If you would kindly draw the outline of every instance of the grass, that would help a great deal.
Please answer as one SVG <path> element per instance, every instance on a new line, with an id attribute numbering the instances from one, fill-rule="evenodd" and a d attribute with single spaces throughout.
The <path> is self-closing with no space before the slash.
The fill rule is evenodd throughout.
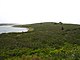
<path id="1" fill-rule="evenodd" d="M 55 23 L 51 22 L 47 22 L 43 23 L 39 23 L 26 25 L 18 25 L 16 26 L 29 28 L 29 31 L 28 32 L 16 33 L 8 33 L 0 34 L 0 60 L 2 59 L 3 60 L 3 59 L 7 60 L 5 59 L 10 60 L 80 60 L 80 25 L 70 24 Z"/>

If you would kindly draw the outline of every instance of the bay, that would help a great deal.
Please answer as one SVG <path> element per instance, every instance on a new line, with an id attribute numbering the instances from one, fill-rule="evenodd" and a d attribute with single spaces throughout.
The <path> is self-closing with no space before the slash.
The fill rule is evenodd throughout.
<path id="1" fill-rule="evenodd" d="M 0 26 L 0 34 L 4 33 L 17 32 L 27 32 L 28 30 L 28 28 L 17 27 L 13 27 L 13 25 L 2 25 L 4 26 Z"/>

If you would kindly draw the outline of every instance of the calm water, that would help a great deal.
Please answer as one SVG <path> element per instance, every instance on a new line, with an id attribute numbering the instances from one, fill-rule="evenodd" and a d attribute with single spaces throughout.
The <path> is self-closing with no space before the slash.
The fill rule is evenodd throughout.
<path id="1" fill-rule="evenodd" d="M 0 26 L 0 34 L 3 33 L 16 32 L 27 32 L 28 30 L 28 28 L 24 28 L 16 27 L 12 27 L 12 25 L 5 26 L 4 24 L 4 26 Z"/>

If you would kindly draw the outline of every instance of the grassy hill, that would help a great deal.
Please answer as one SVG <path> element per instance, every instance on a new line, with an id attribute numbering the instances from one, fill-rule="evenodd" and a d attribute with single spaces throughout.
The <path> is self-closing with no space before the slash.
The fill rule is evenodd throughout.
<path id="1" fill-rule="evenodd" d="M 16 33 L 8 33 L 0 34 L 0 60 L 5 60 L 3 59 L 10 60 L 80 60 L 80 25 L 72 24 L 64 24 L 60 22 L 61 23 L 46 22 L 44 23 L 40 23 L 25 25 L 18 25 L 16 26 L 29 28 L 29 31 L 28 32 Z"/>

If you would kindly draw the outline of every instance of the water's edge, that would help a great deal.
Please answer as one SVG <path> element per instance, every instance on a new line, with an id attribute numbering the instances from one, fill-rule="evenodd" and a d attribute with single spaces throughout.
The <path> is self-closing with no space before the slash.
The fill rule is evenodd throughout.
<path id="1" fill-rule="evenodd" d="M 2 26 L 0 26 L 0 34 L 7 33 L 17 33 L 24 32 L 28 32 L 29 30 L 29 28 L 19 27 L 13 27 L 16 25 L 6 25 L 8 26 L 4 25 Z"/>

